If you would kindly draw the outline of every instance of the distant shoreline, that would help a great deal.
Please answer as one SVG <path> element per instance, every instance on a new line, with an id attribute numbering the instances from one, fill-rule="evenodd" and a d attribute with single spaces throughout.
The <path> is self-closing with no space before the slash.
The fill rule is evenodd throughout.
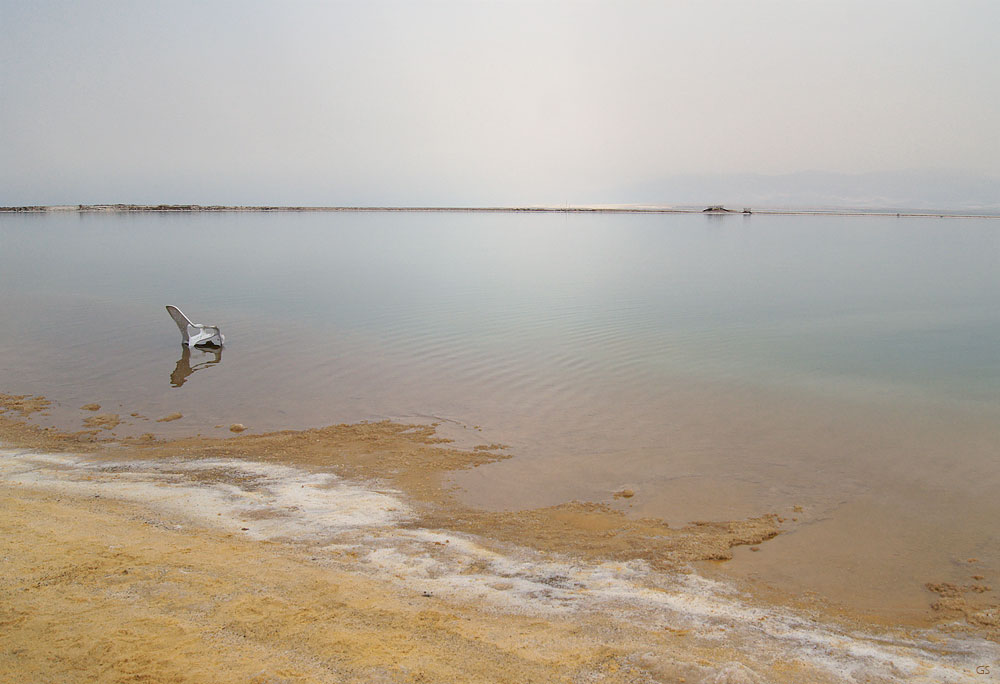
<path id="1" fill-rule="evenodd" d="M 952 218 L 981 218 L 1000 219 L 1000 215 L 936 211 L 857 209 L 754 209 L 748 210 L 686 207 L 628 206 L 575 206 L 445 207 L 341 206 L 219 205 L 173 204 L 144 205 L 132 204 L 94 204 L 90 205 L 33 205 L 0 207 L 0 213 L 45 213 L 68 212 L 91 213 L 172 212 L 430 212 L 453 213 L 572 213 L 641 214 L 782 215 L 864 216 Z"/>

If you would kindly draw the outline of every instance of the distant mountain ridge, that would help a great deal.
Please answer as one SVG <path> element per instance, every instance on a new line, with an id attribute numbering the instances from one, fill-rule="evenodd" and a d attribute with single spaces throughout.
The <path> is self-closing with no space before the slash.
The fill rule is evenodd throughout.
<path id="1" fill-rule="evenodd" d="M 1000 179 L 966 174 L 935 171 L 880 172 L 860 174 L 845 174 L 821 171 L 806 171 L 779 175 L 749 174 L 709 174 L 672 176 L 622 189 L 618 201 L 666 204 L 705 205 L 725 203 L 726 207 L 821 208 L 883 210 L 907 209 L 930 211 L 967 211 L 977 213 L 1000 213 Z"/>

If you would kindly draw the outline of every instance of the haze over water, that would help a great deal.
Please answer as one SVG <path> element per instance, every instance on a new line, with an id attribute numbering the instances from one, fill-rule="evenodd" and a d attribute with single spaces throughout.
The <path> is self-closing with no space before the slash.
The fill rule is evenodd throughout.
<path id="1" fill-rule="evenodd" d="M 178 411 L 185 417 L 169 424 L 133 418 L 118 434 L 222 433 L 234 421 L 258 431 L 387 417 L 445 421 L 443 429 L 469 428 L 477 441 L 509 444 L 513 459 L 455 475 L 467 501 L 494 508 L 545 506 L 574 498 L 611 502 L 633 514 L 662 516 L 673 524 L 777 513 L 798 519 L 758 554 L 741 553 L 730 568 L 796 590 L 813 589 L 854 605 L 912 612 L 927 603 L 923 582 L 964 578 L 964 560 L 975 556 L 994 576 L 1000 569 L 997 539 L 1000 425 L 1000 221 L 989 219 L 764 216 L 386 213 L 81 214 L 0 215 L 0 368 L 4 392 L 45 394 L 58 402 L 47 421 L 76 429 L 84 402 L 153 419 Z M 228 338 L 222 353 L 183 350 L 163 305 L 176 304 L 197 322 L 219 324 Z M 623 486 L 637 493 L 627 501 L 610 498 Z"/>

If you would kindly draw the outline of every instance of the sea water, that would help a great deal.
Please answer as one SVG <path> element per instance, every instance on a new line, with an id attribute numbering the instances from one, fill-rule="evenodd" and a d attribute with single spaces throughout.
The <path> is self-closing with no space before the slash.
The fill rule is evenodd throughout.
<path id="1" fill-rule="evenodd" d="M 114 434 L 223 434 L 236 421 L 256 431 L 385 418 L 439 422 L 465 428 L 486 443 L 506 443 L 511 459 L 454 475 L 467 503 L 496 509 L 551 505 L 573 499 L 608 502 L 634 515 L 654 515 L 675 524 L 776 513 L 786 518 L 786 531 L 755 554 L 741 550 L 729 569 L 795 591 L 811 590 L 872 611 L 918 612 L 929 602 L 925 581 L 964 581 L 973 570 L 1000 584 L 1000 458 L 1000 219 L 867 216 L 502 213 L 95 213 L 53 212 L 0 215 L 0 392 L 44 394 L 57 402 L 40 422 L 78 430 L 87 414 L 77 407 L 95 402 L 126 420 Z M 222 351 L 185 350 L 163 305 L 176 304 L 196 322 L 219 325 L 228 339 Z M 612 498 L 623 487 L 637 493 L 627 500 Z M 180 420 L 155 422 L 174 412 Z"/>

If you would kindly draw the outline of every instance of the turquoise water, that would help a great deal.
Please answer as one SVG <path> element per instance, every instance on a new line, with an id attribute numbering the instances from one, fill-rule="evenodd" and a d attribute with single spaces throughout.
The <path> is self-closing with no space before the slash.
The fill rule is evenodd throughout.
<path id="1" fill-rule="evenodd" d="M 151 349 L 173 347 L 162 303 L 175 302 L 194 316 L 221 322 L 230 336 L 224 368 L 249 363 L 265 374 L 269 365 L 323 365 L 322 380 L 335 381 L 340 367 L 359 360 L 339 358 L 344 340 L 373 344 L 407 362 L 420 361 L 497 385 L 534 384 L 533 390 L 564 379 L 632 383 L 659 373 L 695 373 L 733 381 L 807 386 L 832 391 L 898 392 L 995 404 L 1000 398 L 1000 312 L 1000 225 L 996 220 L 786 216 L 710 217 L 680 215 L 248 214 L 110 214 L 6 215 L 0 218 L 0 285 L 4 290 L 4 370 L 29 362 L 34 377 L 53 364 L 77 361 L 67 347 L 105 350 L 73 373 L 80 384 L 147 358 Z M 33 339 L 30 362 L 16 348 L 25 335 Z"/>
<path id="2" fill-rule="evenodd" d="M 995 548 L 1000 430 L 1000 220 L 846 216 L 373 213 L 0 214 L 0 392 L 44 394 L 59 402 L 45 422 L 79 428 L 85 402 L 130 416 L 117 433 L 222 434 L 232 421 L 262 430 L 381 418 L 438 418 L 482 441 L 509 443 L 514 459 L 455 477 L 470 501 L 489 507 L 547 505 L 571 498 L 609 501 L 615 487 L 633 486 L 632 513 L 661 515 L 672 522 L 739 517 L 804 505 L 803 525 L 782 536 L 819 549 L 877 514 L 890 534 L 881 573 L 899 577 L 908 562 L 916 587 L 947 574 L 958 554 L 975 555 L 1000 568 Z M 176 304 L 196 321 L 220 325 L 228 340 L 222 352 L 183 351 L 164 304 Z M 185 418 L 168 424 L 152 420 L 177 410 Z"/>

